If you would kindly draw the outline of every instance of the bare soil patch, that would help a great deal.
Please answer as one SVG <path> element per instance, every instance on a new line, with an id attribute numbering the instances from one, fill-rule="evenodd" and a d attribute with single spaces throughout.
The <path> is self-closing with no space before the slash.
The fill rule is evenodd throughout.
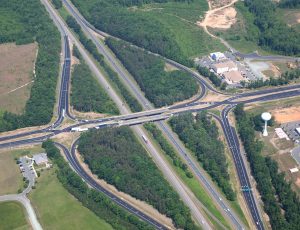
<path id="1" fill-rule="evenodd" d="M 300 120 L 300 106 L 291 106 L 293 107 L 277 109 L 272 111 L 271 112 L 275 118 L 275 120 L 279 123 L 285 123 L 289 122 L 296 121 Z"/>
<path id="2" fill-rule="evenodd" d="M 77 118 L 90 119 L 95 119 L 102 118 L 106 116 L 107 116 L 107 114 L 103 114 L 94 112 L 82 112 L 75 110 L 72 106 L 71 111 L 71 113 L 77 117 Z"/>
<path id="3" fill-rule="evenodd" d="M 0 106 L 1 110 L 5 110 L 16 113 L 20 113 L 23 111 L 26 102 L 30 95 L 30 91 L 33 79 L 34 68 L 38 45 L 34 43 L 23 45 L 17 45 L 11 43 L 0 45 Z"/>
<path id="4" fill-rule="evenodd" d="M 229 29 L 232 25 L 236 23 L 236 17 L 237 13 L 234 7 L 229 7 L 215 12 L 214 13 L 209 15 L 206 21 L 206 26 L 213 28 L 224 29 Z"/>
<path id="5" fill-rule="evenodd" d="M 164 71 L 169 72 L 176 70 L 178 70 L 178 68 L 177 68 L 172 65 L 168 63 L 165 63 L 164 70 Z"/>

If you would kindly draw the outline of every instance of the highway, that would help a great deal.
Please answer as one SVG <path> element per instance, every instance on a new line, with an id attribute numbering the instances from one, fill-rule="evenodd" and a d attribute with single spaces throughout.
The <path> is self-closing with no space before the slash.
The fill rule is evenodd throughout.
<path id="1" fill-rule="evenodd" d="M 78 140 L 77 140 L 72 144 L 71 151 L 71 152 L 63 145 L 59 143 L 55 143 L 56 146 L 63 150 L 64 154 L 66 157 L 71 166 L 78 175 L 90 186 L 96 190 L 103 193 L 117 204 L 125 209 L 131 213 L 132 213 L 137 216 L 144 221 L 149 223 L 158 229 L 167 229 L 166 227 L 158 222 L 152 218 L 146 215 L 142 212 L 135 208 L 131 205 L 126 202 L 122 199 L 119 198 L 107 190 L 96 182 L 93 178 L 89 176 L 81 166 L 76 157 L 75 153 L 78 142 Z"/>
<path id="2" fill-rule="evenodd" d="M 264 229 L 263 223 L 256 204 L 253 194 L 251 190 L 246 191 L 252 187 L 247 172 L 240 148 L 239 140 L 234 128 L 229 124 L 228 115 L 229 111 L 235 106 L 229 105 L 222 111 L 221 118 L 220 122 L 227 141 L 228 145 L 233 157 L 240 183 L 241 189 L 246 189 L 243 191 L 243 195 L 248 207 L 251 214 L 254 222 L 256 225 L 257 229 L 261 230 Z"/>
<path id="3" fill-rule="evenodd" d="M 70 55 L 69 39 L 75 42 L 90 67 L 97 75 L 104 86 L 109 86 L 109 83 L 102 79 L 101 73 L 97 72 L 96 67 L 90 62 L 87 54 L 66 27 L 51 10 L 45 0 L 42 0 L 51 16 L 60 29 L 64 34 L 64 62 L 62 72 L 58 105 L 58 116 L 56 121 L 49 127 L 42 129 L 8 136 L 0 137 L 1 142 L 40 133 L 53 132 L 44 136 L 8 142 L 0 144 L 0 148 L 11 148 L 18 146 L 29 144 L 39 143 L 62 132 L 70 132 L 72 127 L 76 127 L 89 124 L 100 124 L 109 121 L 114 121 L 123 123 L 123 125 L 135 125 L 155 119 L 167 119 L 166 113 L 175 115 L 180 113 L 189 112 L 197 112 L 222 105 L 231 104 L 224 109 L 220 121 L 233 156 L 241 186 L 247 186 L 251 187 L 245 166 L 240 152 L 238 139 L 234 128 L 230 126 L 227 117 L 230 110 L 238 103 L 233 100 L 261 94 L 261 97 L 250 99 L 246 99 L 240 102 L 249 103 L 267 101 L 296 96 L 300 95 L 299 89 L 300 85 L 293 85 L 238 94 L 226 100 L 220 102 L 216 102 L 203 108 L 197 109 L 192 107 L 198 104 L 202 104 L 198 100 L 205 96 L 208 89 L 216 93 L 220 93 L 204 80 L 202 76 L 187 67 L 168 59 L 162 57 L 168 62 L 180 69 L 190 72 L 193 77 L 197 78 L 201 88 L 201 93 L 193 101 L 177 105 L 159 109 L 152 109 L 151 105 L 147 99 L 143 96 L 136 84 L 131 78 L 105 49 L 99 41 L 94 41 L 101 53 L 106 53 L 105 57 L 123 80 L 128 87 L 143 105 L 147 111 L 132 114 L 112 90 L 108 90 L 109 95 L 111 96 L 121 110 L 125 115 L 92 120 L 81 120 L 80 123 L 63 129 L 57 129 L 64 119 L 65 115 L 72 119 L 76 119 L 69 111 Z M 193 172 L 209 192 L 215 201 L 229 218 L 237 230 L 244 228 L 240 221 L 223 200 L 220 195 L 208 179 L 203 174 L 197 165 L 187 152 L 182 144 L 174 135 L 168 126 L 163 122 L 159 120 L 158 124 L 165 134 L 181 155 L 188 163 Z M 168 178 L 171 184 L 176 187 L 177 191 L 181 194 L 181 198 L 186 202 L 199 222 L 206 229 L 210 229 L 209 225 L 203 217 L 198 211 L 192 200 L 185 194 L 183 185 L 178 180 L 174 180 L 175 174 L 168 167 L 160 157 L 153 145 L 151 143 L 147 148 L 154 157 L 157 164 L 161 164 L 160 168 L 166 168 L 164 173 Z M 259 229 L 263 229 L 262 222 L 252 192 L 244 192 L 245 199 L 254 221 Z M 74 169 L 88 183 L 96 183 L 91 179 L 87 180 L 80 170 L 72 152 L 76 145 L 72 145 L 71 155 L 64 146 L 59 146 L 63 150 Z M 137 213 L 129 207 L 129 211 L 157 228 L 165 228 L 141 212 Z M 137 125 L 134 129 L 138 136 L 146 135 L 144 131 Z M 174 110 L 182 108 L 181 112 L 173 112 Z M 125 208 L 127 203 L 122 204 L 115 202 Z M 86 33 L 90 33 L 88 29 L 84 29 Z M 113 201 L 117 199 L 109 196 Z M 66 5 L 69 1 L 63 0 Z M 86 23 L 81 26 L 86 28 Z M 275 93 L 271 95 L 265 95 L 269 93 Z M 81 22 L 85 20 L 78 18 Z"/>
<path id="4" fill-rule="evenodd" d="M 136 83 L 134 83 L 131 77 L 117 64 L 112 55 L 108 52 L 106 47 L 100 42 L 98 40 L 93 33 L 91 33 L 82 19 L 82 16 L 78 16 L 79 14 L 67 0 L 64 0 L 64 3 L 69 11 L 79 24 L 88 37 L 92 40 L 97 47 L 100 53 L 104 55 L 104 56 L 111 65 L 111 66 L 123 79 L 125 84 L 127 84 L 132 93 L 139 101 L 145 109 L 153 109 L 151 103 L 146 99 Z M 217 204 L 220 204 L 221 210 L 227 210 L 223 213 L 228 216 L 230 221 L 237 229 L 243 229 L 243 224 L 238 219 L 235 214 L 231 212 L 228 205 L 222 200 L 220 200 L 221 195 L 219 193 L 212 185 L 211 187 L 209 180 L 200 170 L 194 171 L 196 167 L 192 168 L 192 170 L 206 188 L 208 192 L 212 192 L 213 189 L 213 195 L 211 195 Z M 162 131 L 166 136 L 171 137 L 172 143 L 178 152 L 182 152 L 184 147 L 178 150 L 179 143 L 178 145 L 179 140 L 175 139 L 174 134 L 170 129 L 166 132 L 167 128 L 167 124 L 163 122 L 158 122 L 158 125 Z M 211 86 L 204 81 L 201 77 L 197 75 L 198 82 L 202 86 L 202 90 L 205 90 L 208 88 L 215 91 Z M 182 104 L 172 108 L 176 109 L 177 108 L 187 107 L 188 103 L 193 103 L 194 101 Z M 193 163 L 194 159 L 185 151 L 185 157 L 190 159 L 188 160 Z M 183 68 L 186 72 L 187 67 L 180 66 L 182 70 Z M 204 96 L 205 91 L 200 96 Z M 194 73 L 192 76 L 196 75 Z M 194 162 L 194 167 L 196 164 Z M 200 173 L 202 175 L 199 177 Z M 209 187 L 205 186 L 210 185 Z"/>
<path id="5" fill-rule="evenodd" d="M 42 0 L 44 3 L 48 11 L 52 15 L 51 17 L 59 23 L 64 29 L 70 39 L 75 43 L 83 57 L 91 68 L 91 69 L 104 87 L 105 91 L 106 90 L 118 107 L 121 113 L 125 114 L 129 114 L 130 110 L 125 106 L 119 96 L 115 93 L 113 89 L 102 74 L 91 60 L 89 56 L 75 37 L 70 31 L 63 21 L 53 9 L 46 0 Z M 204 218 L 194 203 L 189 196 L 188 189 L 178 181 L 178 179 L 175 175 L 175 173 L 171 170 L 169 164 L 164 164 L 162 170 L 162 172 L 177 191 L 181 198 L 191 210 L 191 212 L 196 221 L 200 225 L 202 225 L 204 229 L 210 229 L 208 222 Z M 159 160 L 158 164 L 163 162 L 163 160 L 160 156 L 153 144 L 149 141 L 145 147 L 153 158 Z M 134 126 L 133 129 L 137 136 L 141 137 L 142 135 L 147 136 L 146 132 L 142 128 L 138 126 Z"/>

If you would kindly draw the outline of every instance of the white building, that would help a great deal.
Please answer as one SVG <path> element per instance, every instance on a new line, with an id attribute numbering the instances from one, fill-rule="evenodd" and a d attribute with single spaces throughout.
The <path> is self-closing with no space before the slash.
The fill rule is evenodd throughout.
<path id="1" fill-rule="evenodd" d="M 33 159 L 36 164 L 38 165 L 47 164 L 48 162 L 47 154 L 45 153 L 41 153 L 33 155 Z"/>
<path id="2" fill-rule="evenodd" d="M 216 72 L 214 73 L 221 74 L 222 74 L 226 72 L 233 71 L 237 71 L 238 69 L 237 65 L 232 61 L 226 61 L 224 62 L 216 63 L 211 66 L 211 68 Z"/>
<path id="3" fill-rule="evenodd" d="M 210 53 L 211 60 L 212 59 L 216 61 L 222 60 L 227 58 L 226 57 L 223 53 L 219 52 L 213 52 L 215 53 Z"/>
<path id="4" fill-rule="evenodd" d="M 298 127 L 297 129 L 296 127 L 296 131 L 300 136 L 300 127 Z"/>

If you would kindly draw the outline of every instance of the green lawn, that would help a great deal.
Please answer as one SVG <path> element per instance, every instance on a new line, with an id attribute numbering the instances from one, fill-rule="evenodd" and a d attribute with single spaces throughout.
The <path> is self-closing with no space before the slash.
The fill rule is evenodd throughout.
<path id="1" fill-rule="evenodd" d="M 22 205 L 22 204 L 15 202 L 1 202 L 0 205 L 0 229 L 3 230 L 9 230 L 16 229 L 21 230 L 30 229 L 30 227 L 26 219 L 25 215 L 25 211 Z"/>
<path id="2" fill-rule="evenodd" d="M 44 152 L 44 151 L 40 146 L 37 146 L 33 147 L 24 147 L 23 149 L 7 150 L 1 150 L 0 153 L 0 195 L 9 194 L 13 194 L 17 193 L 19 189 L 23 189 L 23 181 L 22 179 L 23 177 L 20 171 L 19 167 L 16 163 L 15 158 L 18 158 L 25 155 L 32 156 L 32 154 Z"/>
<path id="3" fill-rule="evenodd" d="M 83 230 L 91 229 L 108 230 L 113 229 L 110 225 L 103 220 L 98 217 L 92 212 L 88 209 L 82 206 L 80 202 L 75 199 L 62 185 L 58 180 L 55 173 L 55 169 L 51 169 L 41 173 L 41 176 L 38 180 L 37 186 L 30 196 L 30 200 L 31 200 L 37 213 L 37 215 L 42 226 L 45 229 L 68 230 L 66 229 L 74 230 L 79 229 L 77 230 L 85 229 Z"/>
<path id="4" fill-rule="evenodd" d="M 22 187 L 22 174 L 21 174 L 18 166 L 15 161 L 11 151 L 7 150 L 9 151 L 1 151 L 0 154 L 0 195 L 11 194 L 13 194 L 17 193 L 18 189 Z"/>

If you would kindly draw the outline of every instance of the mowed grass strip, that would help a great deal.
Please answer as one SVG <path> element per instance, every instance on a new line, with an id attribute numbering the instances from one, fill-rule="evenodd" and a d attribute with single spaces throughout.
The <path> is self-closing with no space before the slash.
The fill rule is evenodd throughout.
<path id="1" fill-rule="evenodd" d="M 4 110 L 15 113 L 22 113 L 26 103 L 30 95 L 31 84 L 32 86 L 34 64 L 36 57 L 37 47 L 37 43 L 32 43 L 24 45 L 16 45 L 13 43 L 9 43 L 0 45 L 0 106 L 0 110 Z"/>
<path id="2" fill-rule="evenodd" d="M 21 230 L 30 229 L 30 227 L 26 219 L 24 207 L 20 203 L 16 202 L 0 202 L 0 229 L 3 230 L 9 230 L 16 229 Z"/>
<path id="3" fill-rule="evenodd" d="M 18 189 L 22 186 L 22 175 L 19 170 L 18 166 L 14 160 L 13 156 L 11 151 L 0 151 L 0 195 L 11 194 L 17 193 Z M 1 212 L 0 215 L 1 217 Z"/>
<path id="4" fill-rule="evenodd" d="M 68 192 L 58 180 L 54 169 L 42 171 L 41 176 L 38 180 L 37 186 L 30 196 L 30 200 L 31 200 L 33 204 L 39 220 L 41 224 L 44 229 L 67 230 L 85 229 L 86 230 L 90 229 L 107 230 L 113 229 L 110 225 L 103 220 L 96 216 L 95 214 L 85 207 Z"/>

